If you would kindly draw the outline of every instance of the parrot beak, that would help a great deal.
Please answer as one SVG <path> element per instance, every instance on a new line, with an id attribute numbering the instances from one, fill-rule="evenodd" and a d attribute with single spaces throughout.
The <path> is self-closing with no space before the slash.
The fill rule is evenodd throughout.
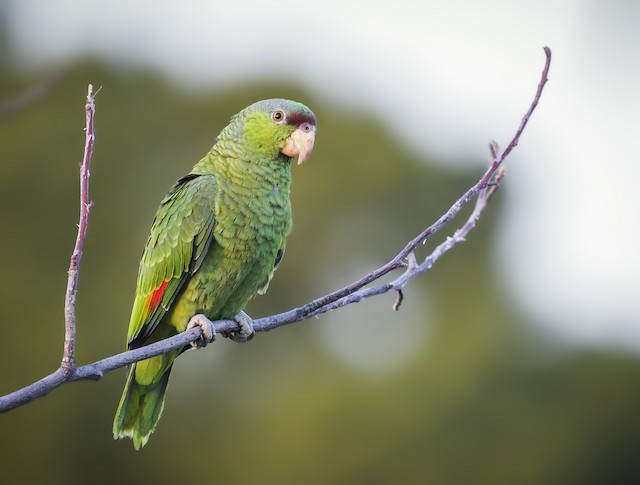
<path id="1" fill-rule="evenodd" d="M 300 125 L 285 141 L 285 145 L 281 151 L 284 155 L 291 157 L 298 157 L 298 165 L 302 164 L 306 160 L 307 160 L 313 150 L 315 137 L 315 126 L 306 122 Z"/>

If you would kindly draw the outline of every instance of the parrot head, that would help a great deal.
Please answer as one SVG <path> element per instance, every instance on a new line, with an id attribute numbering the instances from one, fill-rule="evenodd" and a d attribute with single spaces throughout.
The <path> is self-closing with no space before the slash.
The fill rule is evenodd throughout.
<path id="1" fill-rule="evenodd" d="M 244 151 L 251 160 L 256 162 L 273 160 L 283 155 L 289 159 L 296 158 L 298 164 L 303 163 L 310 155 L 314 145 L 317 120 L 313 112 L 305 105 L 294 101 L 283 99 L 270 99 L 257 102 L 249 106 L 233 117 L 232 122 L 228 128 L 232 128 L 232 133 L 222 133 L 221 138 L 231 135 L 235 143 L 241 144 Z"/>

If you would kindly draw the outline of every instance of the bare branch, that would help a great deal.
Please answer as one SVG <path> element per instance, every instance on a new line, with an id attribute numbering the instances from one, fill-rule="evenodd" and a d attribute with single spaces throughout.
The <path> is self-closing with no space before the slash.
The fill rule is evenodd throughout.
<path id="1" fill-rule="evenodd" d="M 517 144 L 538 102 L 547 81 L 551 58 L 551 50 L 545 46 L 546 61 L 534 99 L 515 134 L 503 152 L 499 154 L 496 142 L 490 143 L 491 164 L 478 182 L 464 193 L 438 220 L 415 237 L 390 261 L 347 286 L 292 310 L 260 319 L 254 320 L 254 331 L 265 332 L 292 323 L 308 319 L 312 317 L 392 290 L 398 292 L 398 298 L 394 306 L 397 310 L 404 297 L 402 290 L 407 283 L 418 275 L 430 270 L 444 254 L 462 242 L 476 225 L 506 173 L 501 164 Z M 0 398 L 0 413 L 22 405 L 69 381 L 100 379 L 105 373 L 144 359 L 184 347 L 201 337 L 201 328 L 194 328 L 177 335 L 144 347 L 124 352 L 84 366 L 76 368 L 73 359 L 73 333 L 68 330 L 69 350 L 65 339 L 65 355 L 70 365 L 66 367 L 62 365 L 58 370 L 46 377 L 18 391 Z M 419 264 L 415 257 L 414 250 L 456 216 L 474 197 L 478 197 L 474 209 L 464 224 L 436 248 Z M 217 334 L 227 333 L 235 329 L 237 324 L 232 319 L 213 322 Z M 404 272 L 393 281 L 372 286 L 368 285 L 394 270 L 405 267 Z M 77 265 L 73 284 L 70 291 L 73 296 L 70 307 L 72 314 L 77 278 Z M 82 206 L 87 210 L 84 217 L 88 217 L 89 204 L 85 185 Z M 74 332 L 75 323 L 72 317 L 73 326 L 68 320 L 68 326 Z M 90 149 L 84 156 L 90 158 Z M 88 163 L 87 159 L 87 180 L 88 184 Z M 82 242 L 79 247 L 81 256 Z M 93 137 L 93 128 L 91 124 L 91 133 Z"/>
<path id="2" fill-rule="evenodd" d="M 89 199 L 89 188 L 90 166 L 95 137 L 94 128 L 94 119 L 95 107 L 93 86 L 89 83 L 85 107 L 86 114 L 85 141 L 84 153 L 80 169 L 80 212 L 77 236 L 74 250 L 70 259 L 70 264 L 68 272 L 68 280 L 65 298 L 65 336 L 63 357 L 61 363 L 61 369 L 68 375 L 72 375 L 75 368 L 75 340 L 76 332 L 75 305 L 77 292 L 78 274 L 83 251 L 90 209 L 92 203 Z"/>

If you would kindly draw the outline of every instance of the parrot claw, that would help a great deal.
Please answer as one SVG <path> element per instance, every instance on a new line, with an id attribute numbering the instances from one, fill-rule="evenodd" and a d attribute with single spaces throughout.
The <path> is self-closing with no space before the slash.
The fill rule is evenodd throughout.
<path id="1" fill-rule="evenodd" d="M 224 336 L 238 343 L 245 343 L 249 341 L 254 337 L 255 333 L 253 326 L 253 320 L 243 311 L 241 311 L 232 318 L 238 323 L 238 330 L 229 333 Z"/>
<path id="2" fill-rule="evenodd" d="M 202 330 L 202 336 L 198 339 L 192 342 L 191 345 L 195 350 L 205 347 L 209 343 L 215 341 L 216 333 L 213 323 L 208 318 L 202 314 L 192 316 L 187 326 L 187 330 L 198 327 Z"/>

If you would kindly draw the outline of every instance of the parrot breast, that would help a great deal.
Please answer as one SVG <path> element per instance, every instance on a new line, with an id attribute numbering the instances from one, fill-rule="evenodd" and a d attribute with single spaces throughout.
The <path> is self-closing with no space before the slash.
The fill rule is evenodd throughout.
<path id="1" fill-rule="evenodd" d="M 189 319 L 193 314 L 202 313 L 212 320 L 233 318 L 259 291 L 266 289 L 278 258 L 284 249 L 286 236 L 291 232 L 290 183 L 290 163 L 283 163 L 252 167 L 252 175 L 247 177 L 246 162 L 237 159 L 225 162 L 225 170 L 216 177 L 217 185 L 214 242 L 210 247 L 200 268 L 187 283 L 182 295 L 174 305 L 169 316 L 172 324 L 179 331 L 184 330 Z"/>

